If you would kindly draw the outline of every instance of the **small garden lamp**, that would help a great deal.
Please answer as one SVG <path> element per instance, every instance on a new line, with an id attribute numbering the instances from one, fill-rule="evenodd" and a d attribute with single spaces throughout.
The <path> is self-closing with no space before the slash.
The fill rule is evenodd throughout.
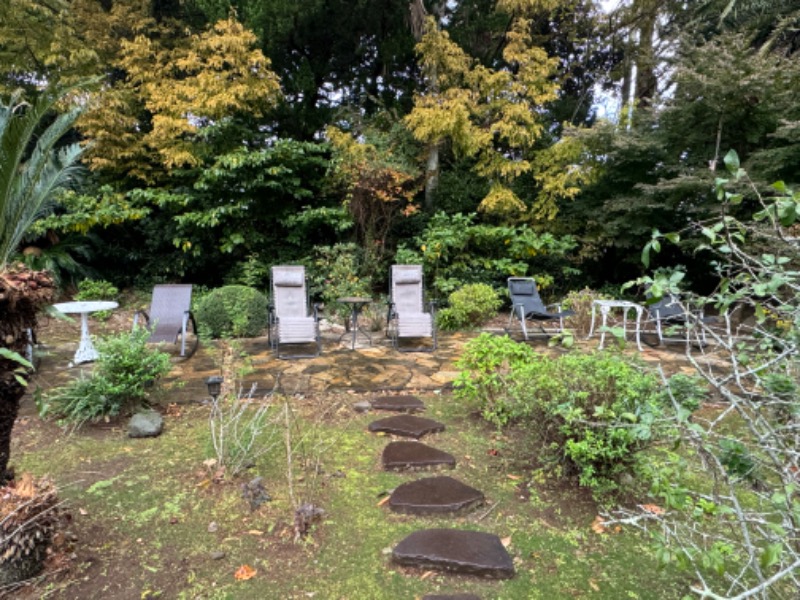
<path id="1" fill-rule="evenodd" d="M 208 389 L 208 392 L 212 397 L 215 402 L 221 391 L 221 387 L 224 380 L 223 376 L 211 376 L 206 380 L 206 384 Z"/>

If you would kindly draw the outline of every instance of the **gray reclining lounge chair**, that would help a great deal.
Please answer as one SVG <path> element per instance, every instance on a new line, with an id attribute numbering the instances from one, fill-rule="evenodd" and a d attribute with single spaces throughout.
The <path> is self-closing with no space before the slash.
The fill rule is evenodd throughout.
<path id="1" fill-rule="evenodd" d="M 165 342 L 176 343 L 179 335 L 181 339 L 181 347 L 180 356 L 190 357 L 197 349 L 199 342 L 196 322 L 191 310 L 192 284 L 164 284 L 154 286 L 149 311 L 137 311 L 134 316 L 134 328 L 138 325 L 140 315 L 144 317 L 146 327 L 152 332 L 148 342 L 153 343 Z M 191 323 L 195 339 L 194 343 L 187 356 L 186 351 L 186 338 L 189 323 Z"/>
<path id="2" fill-rule="evenodd" d="M 534 278 L 510 277 L 508 281 L 508 289 L 512 305 L 509 320 L 508 329 L 510 330 L 514 319 L 519 320 L 524 339 L 529 340 L 527 320 L 535 321 L 544 335 L 563 332 L 563 318 L 576 314 L 571 310 L 562 311 L 560 305 L 554 304 L 545 306 L 539 294 Z M 557 324 L 557 329 L 548 332 L 544 327 L 545 323 Z M 548 309 L 555 306 L 556 311 L 551 313 Z"/>
<path id="3" fill-rule="evenodd" d="M 271 270 L 272 278 L 272 301 L 270 306 L 269 329 L 269 342 L 279 358 L 306 358 L 318 356 L 321 351 L 321 341 L 319 327 L 318 308 L 315 303 L 309 312 L 308 293 L 304 266 L 274 266 Z M 282 354 L 282 348 L 287 345 L 294 346 L 308 345 L 315 344 L 315 351 L 311 353 Z"/>
<path id="4" fill-rule="evenodd" d="M 437 342 L 435 322 L 435 309 L 433 301 L 428 304 L 429 312 L 425 312 L 423 296 L 423 271 L 421 265 L 393 265 L 391 269 L 390 302 L 387 317 L 387 333 L 396 349 L 403 351 L 434 351 L 437 347 Z M 411 339 L 426 338 L 432 338 L 432 346 L 408 348 L 403 348 L 398 341 L 405 338 Z"/>
<path id="5" fill-rule="evenodd" d="M 659 344 L 673 341 L 680 342 L 686 342 L 690 333 L 689 328 L 694 325 L 699 325 L 698 342 L 705 344 L 706 340 L 705 325 L 716 322 L 716 317 L 706 317 L 702 310 L 689 309 L 681 301 L 680 297 L 674 294 L 666 294 L 658 301 L 646 306 L 648 314 L 645 324 L 654 323 Z M 683 334 L 680 338 L 674 337 L 665 337 L 665 330 L 674 329 L 677 325 L 683 330 Z M 647 338 L 643 338 L 648 345 L 657 345 L 649 343 Z"/>

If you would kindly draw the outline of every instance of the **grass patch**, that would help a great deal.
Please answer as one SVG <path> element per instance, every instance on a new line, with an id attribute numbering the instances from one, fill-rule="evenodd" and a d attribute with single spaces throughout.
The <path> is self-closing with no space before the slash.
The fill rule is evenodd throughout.
<path id="1" fill-rule="evenodd" d="M 252 513 L 239 488 L 246 479 L 216 484 L 204 461 L 208 456 L 207 407 L 190 407 L 166 418 L 166 431 L 159 439 L 129 440 L 120 428 L 91 428 L 68 436 L 33 417 L 17 432 L 14 455 L 19 469 L 55 476 L 72 512 L 75 560 L 69 573 L 48 583 L 50 597 L 179 598 L 318 598 L 415 598 L 430 593 L 473 592 L 484 598 L 679 598 L 688 590 L 685 574 L 658 569 L 645 537 L 633 532 L 599 535 L 590 529 L 598 510 L 590 498 L 570 484 L 550 480 L 534 469 L 530 458 L 517 454 L 515 439 L 501 435 L 443 394 L 423 397 L 429 408 L 426 416 L 444 421 L 448 429 L 424 441 L 453 454 L 459 463 L 452 475 L 485 492 L 488 504 L 464 516 L 425 518 L 394 514 L 378 503 L 386 492 L 423 474 L 387 473 L 380 468 L 380 453 L 390 438 L 369 434 L 365 428 L 375 415 L 352 413 L 350 395 L 292 399 L 295 415 L 292 424 L 293 462 L 291 487 L 283 443 L 261 458 L 247 476 L 261 475 L 273 500 Z M 510 581 L 489 581 L 471 577 L 425 574 L 391 565 L 391 549 L 407 534 L 426 527 L 449 527 L 487 531 L 509 539 L 518 575 Z M 326 512 L 307 537 L 295 542 L 293 506 L 309 501 Z M 233 573 L 245 563 L 258 572 L 251 580 L 237 581 Z"/>

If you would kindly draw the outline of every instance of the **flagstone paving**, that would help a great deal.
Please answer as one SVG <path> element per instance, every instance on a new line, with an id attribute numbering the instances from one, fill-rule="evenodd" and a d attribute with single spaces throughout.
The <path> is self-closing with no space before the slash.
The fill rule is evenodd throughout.
<path id="1" fill-rule="evenodd" d="M 427 569 L 433 569 L 497 579 L 508 579 L 515 575 L 513 562 L 498 536 L 486 532 L 449 529 L 426 529 L 411 533 L 395 547 L 392 553 L 392 560 L 398 565 Z"/>
<path id="2" fill-rule="evenodd" d="M 429 434 L 442 432 L 446 429 L 444 424 L 434 420 L 413 415 L 404 414 L 380 419 L 369 424 L 368 429 L 374 433 L 385 433 L 405 437 L 409 437 L 417 439 Z"/>
<path id="3" fill-rule="evenodd" d="M 442 514 L 452 514 L 464 512 L 484 503 L 485 497 L 483 493 L 449 476 L 434 476 L 404 483 L 397 487 L 390 496 L 388 503 L 389 508 L 396 512 L 417 515 Z"/>
<path id="4" fill-rule="evenodd" d="M 392 441 L 385 447 L 382 456 L 382 463 L 385 470 L 419 470 L 434 467 L 440 467 L 455 468 L 456 461 L 452 454 L 443 451 L 420 442 L 404 441 Z"/>

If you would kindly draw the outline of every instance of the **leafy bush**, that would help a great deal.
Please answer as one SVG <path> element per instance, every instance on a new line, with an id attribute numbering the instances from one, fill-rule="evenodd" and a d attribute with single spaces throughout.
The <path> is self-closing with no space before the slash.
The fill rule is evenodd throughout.
<path id="1" fill-rule="evenodd" d="M 78 301 L 95 301 L 99 300 L 116 301 L 119 296 L 119 289 L 109 282 L 104 280 L 97 280 L 85 279 L 78 284 L 78 291 L 73 298 Z M 94 319 L 105 320 L 109 318 L 112 313 L 111 311 L 98 311 L 92 314 Z"/>
<path id="2" fill-rule="evenodd" d="M 78 301 L 107 300 L 117 300 L 119 293 L 118 288 L 108 281 L 102 280 L 97 280 L 85 279 L 78 284 L 78 291 L 73 298 Z"/>
<path id="3" fill-rule="evenodd" d="M 580 335 L 588 335 L 591 325 L 592 306 L 594 301 L 609 298 L 609 296 L 600 292 L 595 291 L 588 288 L 570 291 L 564 298 L 561 303 L 563 309 L 572 309 L 576 314 L 569 317 L 567 321 L 571 328 Z"/>
<path id="4" fill-rule="evenodd" d="M 574 353 L 553 358 L 537 355 L 527 346 L 515 343 L 507 337 L 498 338 L 484 334 L 468 343 L 458 365 L 462 371 L 456 381 L 456 397 L 478 405 L 485 419 L 499 426 L 517 423 L 532 433 L 532 440 L 541 446 L 540 456 L 566 466 L 568 472 L 577 472 L 581 485 L 590 487 L 598 497 L 616 491 L 620 475 L 636 468 L 640 451 L 647 447 L 658 433 L 657 426 L 660 413 L 658 378 L 638 364 L 621 356 L 600 353 L 584 354 Z"/>
<path id="5" fill-rule="evenodd" d="M 337 298 L 352 296 L 362 296 L 371 297 L 372 281 L 370 277 L 361 275 L 362 252 L 356 244 L 348 243 L 329 246 L 319 246 L 314 248 L 314 261 L 310 273 L 310 278 L 315 289 L 320 290 L 320 296 L 325 305 L 325 310 L 329 317 L 334 317 L 341 323 L 346 324 L 351 314 L 351 306 L 336 302 Z"/>
<path id="6" fill-rule="evenodd" d="M 442 297 L 469 283 L 484 283 L 496 286 L 505 286 L 506 277 L 529 273 L 534 262 L 538 271 L 533 274 L 542 290 L 557 281 L 563 282 L 569 270 L 565 257 L 575 246 L 575 240 L 569 236 L 557 237 L 549 233 L 537 233 L 527 225 L 509 226 L 498 226 L 474 222 L 478 219 L 475 214 L 460 214 L 448 215 L 439 211 L 431 218 L 422 234 L 414 238 L 413 242 L 399 245 L 394 261 L 399 264 L 423 264 L 424 272 L 433 274 L 433 280 L 427 283 L 435 292 L 434 296 Z"/>
<path id="7" fill-rule="evenodd" d="M 39 410 L 41 416 L 55 415 L 60 417 L 67 423 L 79 426 L 85 422 L 126 413 L 145 405 L 150 388 L 159 378 L 168 373 L 171 367 L 169 355 L 147 345 L 149 331 L 138 327 L 132 332 L 115 335 L 99 341 L 97 345 L 99 356 L 91 375 L 78 378 L 40 401 Z"/>
<path id="8" fill-rule="evenodd" d="M 453 330 L 461 328 L 478 326 L 495 316 L 502 303 L 499 293 L 488 285 L 479 283 L 466 285 L 450 294 L 448 307 L 444 308 L 437 313 L 439 327 L 446 330 Z"/>
<path id="9" fill-rule="evenodd" d="M 199 330 L 212 338 L 231 337 L 254 337 L 259 335 L 267 325 L 267 300 L 265 295 L 255 289 L 240 285 L 232 285 L 214 289 L 198 301 L 196 312 Z"/>

